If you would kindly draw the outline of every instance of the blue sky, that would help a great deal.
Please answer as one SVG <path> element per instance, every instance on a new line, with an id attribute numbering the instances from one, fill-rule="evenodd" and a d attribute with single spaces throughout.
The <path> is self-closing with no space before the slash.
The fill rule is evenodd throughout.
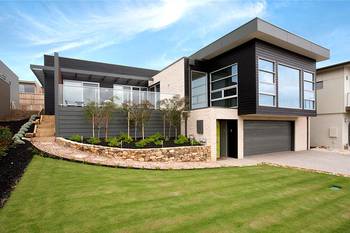
<path id="1" fill-rule="evenodd" d="M 215 0 L 204 0 L 192 1 L 188 0 L 132 1 L 86 1 L 0 1 L 0 59 L 8 65 L 21 79 L 34 80 L 35 78 L 29 68 L 29 64 L 43 64 L 43 54 L 52 54 L 56 51 L 63 56 L 133 66 L 157 69 L 161 69 L 178 58 L 189 55 L 216 39 L 255 17 L 260 17 L 274 24 L 323 46 L 331 49 L 331 60 L 317 64 L 319 67 L 343 61 L 350 60 L 350 1 L 335 0 L 331 1 L 291 1 L 239 0 L 235 1 Z"/>

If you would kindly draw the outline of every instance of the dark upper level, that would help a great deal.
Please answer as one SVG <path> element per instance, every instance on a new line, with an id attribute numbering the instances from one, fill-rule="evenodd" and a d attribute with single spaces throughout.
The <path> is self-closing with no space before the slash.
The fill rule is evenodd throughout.
<path id="1" fill-rule="evenodd" d="M 239 115 L 250 114 L 289 115 L 307 115 L 311 116 L 316 114 L 315 78 L 316 62 L 328 59 L 329 55 L 329 50 L 279 28 L 260 19 L 256 18 L 200 50 L 189 57 L 188 65 L 189 77 L 187 92 L 190 99 L 192 109 L 216 106 L 238 108 Z"/>

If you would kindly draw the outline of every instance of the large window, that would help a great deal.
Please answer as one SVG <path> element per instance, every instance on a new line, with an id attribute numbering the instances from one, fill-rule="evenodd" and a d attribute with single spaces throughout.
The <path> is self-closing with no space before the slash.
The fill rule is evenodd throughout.
<path id="1" fill-rule="evenodd" d="M 191 74 L 191 105 L 192 109 L 202 108 L 207 107 L 208 103 L 207 98 L 207 76 L 205 72 L 192 71 Z"/>
<path id="2" fill-rule="evenodd" d="M 315 109 L 315 84 L 314 75 L 311 73 L 307 72 L 303 72 L 304 82 L 304 109 L 313 110 Z"/>
<path id="3" fill-rule="evenodd" d="M 99 83 L 87 82 L 75 81 L 67 80 L 63 80 L 63 104 L 68 105 L 75 105 L 80 106 L 88 103 L 89 102 L 94 102 L 99 103 Z"/>
<path id="4" fill-rule="evenodd" d="M 262 59 L 258 59 L 258 66 L 259 88 L 259 105 L 262 106 L 276 106 L 276 83 L 275 70 L 275 66 L 273 62 Z"/>
<path id="5" fill-rule="evenodd" d="M 300 93 L 300 70 L 296 69 L 282 65 L 278 65 L 278 106 L 280 107 L 291 108 L 301 108 Z"/>
<path id="6" fill-rule="evenodd" d="M 237 92 L 238 68 L 236 63 L 227 67 L 218 70 L 211 73 L 210 77 L 211 77 L 210 83 L 211 87 L 211 106 L 230 107 L 236 107 L 238 104 L 238 90 Z"/>

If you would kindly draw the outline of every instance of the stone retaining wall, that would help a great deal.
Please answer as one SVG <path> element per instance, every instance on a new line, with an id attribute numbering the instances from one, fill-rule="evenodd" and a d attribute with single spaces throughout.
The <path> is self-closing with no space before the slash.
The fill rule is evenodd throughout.
<path id="1" fill-rule="evenodd" d="M 61 145 L 71 147 L 80 150 L 85 151 L 107 157 L 113 158 L 121 158 L 127 160 L 132 160 L 144 162 L 167 162 L 171 161 L 182 162 L 189 162 L 210 161 L 211 153 L 210 146 L 194 146 L 176 147 L 158 148 L 136 149 L 119 148 L 94 145 L 80 143 L 68 140 L 63 138 L 57 137 L 55 142 Z"/>

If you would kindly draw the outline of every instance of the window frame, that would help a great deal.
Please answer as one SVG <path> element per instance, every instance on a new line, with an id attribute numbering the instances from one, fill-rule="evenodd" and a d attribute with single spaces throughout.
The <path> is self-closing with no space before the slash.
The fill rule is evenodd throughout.
<path id="1" fill-rule="evenodd" d="M 232 99 L 236 98 L 237 99 L 237 103 L 236 106 L 228 107 L 225 108 L 238 108 L 238 81 L 239 83 L 238 76 L 238 63 L 236 62 L 231 64 L 215 70 L 210 72 L 209 75 L 210 80 L 209 81 L 209 106 L 212 107 L 212 102 L 228 99 Z M 212 90 L 212 83 L 214 83 L 225 79 L 234 77 L 235 75 L 237 79 L 237 84 L 230 86 L 221 88 L 214 90 Z M 212 81 L 212 74 L 214 73 L 232 66 L 236 66 L 236 73 L 234 74 L 229 75 L 216 80 Z M 224 95 L 224 91 L 228 89 L 236 89 L 236 94 L 234 95 L 229 96 L 225 97 Z M 216 92 L 221 92 L 221 98 L 217 98 L 213 99 L 212 98 L 211 94 L 214 93 L 218 93 Z"/>
<path id="2" fill-rule="evenodd" d="M 278 78 L 277 93 L 278 97 L 277 106 L 278 108 L 293 109 L 302 110 L 303 108 L 303 89 L 304 91 L 303 82 L 303 71 L 305 71 L 301 68 L 281 62 L 277 62 L 277 80 Z M 280 87 L 279 82 L 279 76 L 278 67 L 279 65 L 284 66 L 288 68 L 294 69 L 299 71 L 299 106 L 298 108 L 294 107 L 288 107 L 280 106 L 279 103 L 279 91 Z"/>
<path id="3" fill-rule="evenodd" d="M 308 70 L 304 70 L 302 71 L 303 87 L 303 97 L 302 106 L 304 110 L 312 110 L 310 111 L 316 110 L 316 81 L 315 72 L 312 72 Z M 314 100 L 305 98 L 305 91 L 314 94 Z M 305 101 L 312 101 L 313 103 L 314 108 L 305 108 Z M 312 91 L 308 90 L 305 90 L 305 82 L 310 83 L 312 84 L 313 88 L 313 90 Z M 312 76 L 312 81 L 305 80 L 304 75 L 306 73 L 311 74 Z M 323 84 L 323 81 L 322 82 Z"/>
<path id="4" fill-rule="evenodd" d="M 191 109 L 196 109 L 207 108 L 208 106 L 208 73 L 203 71 L 193 70 L 191 70 L 190 75 L 191 89 L 190 87 L 191 99 Z M 206 105 L 205 107 L 201 107 L 193 108 L 193 90 L 192 81 L 193 83 L 192 76 L 193 78 L 192 74 L 193 72 L 202 73 L 200 74 L 205 74 L 205 88 L 206 92 L 205 95 L 206 100 L 205 98 Z M 198 97 L 198 95 L 195 96 Z"/>
<path id="5" fill-rule="evenodd" d="M 278 107 L 278 101 L 277 94 L 278 96 L 277 81 L 278 77 L 277 68 L 277 62 L 275 61 L 264 57 L 258 56 L 257 59 L 257 68 L 258 88 L 257 87 L 258 94 L 258 106 L 267 107 Z M 263 60 L 269 62 L 271 62 L 273 65 L 273 72 L 259 68 L 259 60 Z M 259 75 L 260 71 L 274 75 L 273 76 L 273 83 L 262 81 L 260 81 L 260 77 Z M 264 84 L 273 85 L 274 87 L 275 92 L 274 94 L 266 92 L 260 92 L 260 83 Z M 260 104 L 260 95 L 268 96 L 272 96 L 273 98 L 273 105 L 268 105 Z"/>

